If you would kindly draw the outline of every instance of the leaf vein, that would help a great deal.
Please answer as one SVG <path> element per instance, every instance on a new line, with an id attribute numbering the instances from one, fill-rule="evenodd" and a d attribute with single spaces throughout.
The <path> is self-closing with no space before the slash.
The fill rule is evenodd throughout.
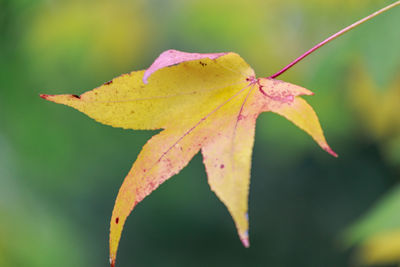
<path id="1" fill-rule="evenodd" d="M 162 154 L 159 158 L 148 170 L 150 171 L 157 163 L 161 161 L 162 158 L 170 152 L 172 148 L 176 146 L 181 140 L 187 136 L 196 128 L 209 117 L 216 112 L 221 108 L 228 103 L 251 85 L 250 83 L 243 88 L 241 89 L 221 104 L 219 105 L 213 110 L 205 116 L 199 120 L 196 124 L 187 131 L 175 142 L 164 152 Z M 147 176 L 145 175 L 143 178 Z"/>

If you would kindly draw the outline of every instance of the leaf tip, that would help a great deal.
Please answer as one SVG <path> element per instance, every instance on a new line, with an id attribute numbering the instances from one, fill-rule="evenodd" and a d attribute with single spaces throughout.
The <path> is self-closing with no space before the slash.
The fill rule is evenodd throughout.
<path id="1" fill-rule="evenodd" d="M 115 257 L 114 260 L 111 256 L 109 260 L 110 262 L 110 267 L 115 267 Z"/>
<path id="2" fill-rule="evenodd" d="M 337 158 L 338 156 L 338 154 L 332 150 L 329 146 L 324 146 L 323 149 L 334 157 Z"/>
<path id="3" fill-rule="evenodd" d="M 143 76 L 142 80 L 144 84 L 148 84 L 148 80 L 147 80 L 149 77 L 151 73 L 150 73 L 146 71 Z"/>
<path id="4" fill-rule="evenodd" d="M 245 248 L 249 248 L 250 246 L 250 244 L 248 236 L 246 237 L 242 237 L 241 240 L 242 243 Z"/>
<path id="5" fill-rule="evenodd" d="M 245 248 L 249 248 L 250 246 L 249 238 L 247 230 L 246 232 L 245 230 L 244 234 L 239 234 L 240 238 L 240 239 L 242 243 Z"/>
<path id="6" fill-rule="evenodd" d="M 39 94 L 39 96 L 43 99 L 48 100 L 48 97 L 51 95 L 43 94 Z"/>
<path id="7" fill-rule="evenodd" d="M 43 94 L 38 95 L 43 99 L 56 103 L 63 104 L 67 104 L 67 103 L 72 101 L 81 100 L 81 97 L 77 95 L 71 94 L 55 95 Z"/>

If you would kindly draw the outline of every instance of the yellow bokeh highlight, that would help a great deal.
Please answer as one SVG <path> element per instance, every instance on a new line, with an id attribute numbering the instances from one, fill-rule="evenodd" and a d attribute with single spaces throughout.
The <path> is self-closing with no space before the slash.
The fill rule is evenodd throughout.
<path id="1" fill-rule="evenodd" d="M 36 64 L 51 68 L 52 65 L 61 64 L 76 64 L 76 69 L 92 70 L 91 74 L 96 69 L 110 69 L 122 66 L 132 66 L 143 53 L 156 38 L 145 6 L 142 2 L 134 1 L 68 1 L 48 3 L 42 7 L 27 27 L 26 40 L 26 49 L 34 59 Z"/>
<path id="2" fill-rule="evenodd" d="M 398 262 L 400 261 L 400 229 L 394 229 L 396 230 L 387 231 L 382 233 L 376 234 L 365 241 L 361 247 L 361 250 L 359 254 L 360 259 L 363 263 L 370 264 L 386 264 Z"/>

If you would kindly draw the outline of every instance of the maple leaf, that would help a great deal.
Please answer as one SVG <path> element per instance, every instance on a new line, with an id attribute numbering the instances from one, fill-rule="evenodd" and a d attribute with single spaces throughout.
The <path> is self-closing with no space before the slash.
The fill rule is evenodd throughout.
<path id="1" fill-rule="evenodd" d="M 314 94 L 302 87 L 275 79 L 311 53 L 334 39 L 374 17 L 400 4 L 399 0 L 339 31 L 303 54 L 281 70 L 268 78 L 256 78 L 253 69 L 236 53 L 213 53 L 209 54 L 189 53 L 173 50 L 164 51 L 146 71 L 135 71 L 118 77 L 80 96 L 67 94 L 63 95 L 40 95 L 43 99 L 73 107 L 101 123 L 127 129 L 163 129 L 160 133 L 154 136 L 146 143 L 125 179 L 117 196 L 110 224 L 110 264 L 114 266 L 118 246 L 125 221 L 135 206 L 167 179 L 176 174 L 201 150 L 210 186 L 229 211 L 235 223 L 240 239 L 245 247 L 249 247 L 248 224 L 248 197 L 250 180 L 251 156 L 254 139 L 256 119 L 260 113 L 271 111 L 284 117 L 306 132 L 326 151 L 336 157 L 336 153 L 327 144 L 317 117 L 311 106 L 299 96 Z"/>
<path id="2" fill-rule="evenodd" d="M 249 247 L 248 226 L 248 196 L 250 179 L 251 159 L 256 120 L 260 113 L 270 111 L 278 114 L 291 121 L 306 132 L 326 151 L 336 156 L 326 142 L 316 114 L 311 107 L 300 95 L 313 95 L 311 91 L 296 85 L 274 79 L 264 78 L 256 79 L 254 71 L 237 53 L 221 53 L 209 54 L 187 53 L 174 50 L 168 50 L 161 54 L 147 71 L 135 71 L 118 77 L 80 96 L 72 95 L 40 95 L 44 99 L 73 107 L 99 122 L 116 127 L 128 129 L 164 129 L 160 133 L 154 136 L 146 143 L 125 179 L 118 193 L 111 220 L 110 231 L 110 260 L 114 262 L 123 226 L 128 216 L 136 205 L 166 180 L 181 170 L 201 150 L 210 186 L 232 215 L 240 238 L 245 247 Z"/>

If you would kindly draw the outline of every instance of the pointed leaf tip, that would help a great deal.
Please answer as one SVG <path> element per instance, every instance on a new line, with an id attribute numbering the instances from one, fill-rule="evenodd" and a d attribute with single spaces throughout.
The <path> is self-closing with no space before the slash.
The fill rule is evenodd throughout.
<path id="1" fill-rule="evenodd" d="M 80 102 L 78 101 L 81 100 L 81 97 L 77 95 L 71 94 L 50 95 L 46 94 L 40 94 L 39 96 L 43 99 L 56 103 L 60 104 L 64 104 L 70 106 L 72 106 L 72 103 Z"/>
<path id="2" fill-rule="evenodd" d="M 43 99 L 47 100 L 47 99 L 49 95 L 45 94 L 39 94 L 39 96 Z"/>
<path id="3" fill-rule="evenodd" d="M 338 154 L 332 150 L 329 146 L 324 146 L 323 149 L 330 154 L 336 158 L 338 157 Z"/>
<path id="4" fill-rule="evenodd" d="M 242 237 L 240 238 L 242 243 L 245 248 L 249 248 L 250 246 L 250 244 L 248 236 L 244 236 L 246 237 Z"/>
<path id="5" fill-rule="evenodd" d="M 143 83 L 146 84 L 148 83 L 148 79 L 151 75 L 151 74 L 160 69 L 166 67 L 181 63 L 187 61 L 197 60 L 205 58 L 214 59 L 227 54 L 226 52 L 224 53 L 189 53 L 171 49 L 165 51 L 159 55 L 149 68 L 145 72 L 143 78 Z"/>

